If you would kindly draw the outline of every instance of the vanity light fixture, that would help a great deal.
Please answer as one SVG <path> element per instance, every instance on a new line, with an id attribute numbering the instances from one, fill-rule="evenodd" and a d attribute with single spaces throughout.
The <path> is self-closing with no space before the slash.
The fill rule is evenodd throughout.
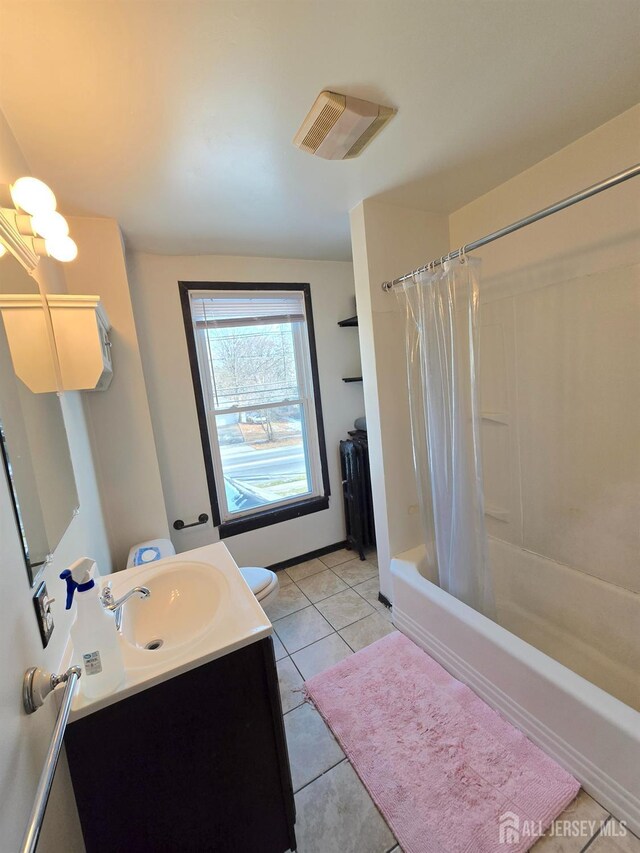
<path id="1" fill-rule="evenodd" d="M 36 234 L 45 239 L 53 239 L 66 237 L 69 233 L 69 226 L 65 218 L 58 211 L 52 211 L 48 212 L 41 212 L 31 216 L 31 225 Z"/>
<path id="2" fill-rule="evenodd" d="M 26 266 L 34 269 L 39 256 L 49 256 L 61 262 L 73 261 L 77 255 L 77 246 L 69 235 L 69 227 L 65 218 L 56 210 L 57 202 L 53 191 L 41 180 L 28 176 L 19 178 L 2 193 L 5 199 L 9 198 L 11 207 L 1 207 L 0 215 L 0 257 L 9 249 Z"/>
<path id="3" fill-rule="evenodd" d="M 45 239 L 39 238 L 34 239 L 34 249 L 38 255 L 51 257 L 61 262 L 69 262 L 74 260 L 77 256 L 78 251 L 76 243 L 68 236 L 54 237 Z"/>
<path id="4" fill-rule="evenodd" d="M 15 183 L 10 186 L 10 194 L 15 207 L 21 209 L 31 215 L 50 213 L 56 210 L 57 202 L 53 191 L 41 180 L 26 176 L 17 179 Z"/>

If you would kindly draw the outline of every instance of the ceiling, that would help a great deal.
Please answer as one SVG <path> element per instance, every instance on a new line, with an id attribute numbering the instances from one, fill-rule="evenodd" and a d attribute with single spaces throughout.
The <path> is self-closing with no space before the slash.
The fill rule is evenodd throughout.
<path id="1" fill-rule="evenodd" d="M 53 185 L 64 213 L 114 216 L 121 224 L 129 247 L 167 254 L 215 253 L 337 259 L 350 258 L 348 210 L 366 196 L 437 212 L 454 210 L 635 104 L 640 90 L 640 3 L 636 0 L 338 0 L 260 0 L 256 2 L 191 2 L 187 0 L 43 0 L 0 0 L 0 104 L 34 174 Z M 295 149 L 290 141 L 318 92 L 325 87 L 398 107 L 398 115 L 358 160 L 327 162 Z"/>

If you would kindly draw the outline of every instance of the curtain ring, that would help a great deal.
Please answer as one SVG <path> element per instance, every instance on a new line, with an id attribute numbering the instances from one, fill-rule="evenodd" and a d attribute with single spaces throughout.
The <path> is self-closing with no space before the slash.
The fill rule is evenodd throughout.
<path id="1" fill-rule="evenodd" d="M 467 259 L 466 256 L 465 247 L 463 244 L 459 250 L 459 259 L 461 264 L 465 264 Z"/>

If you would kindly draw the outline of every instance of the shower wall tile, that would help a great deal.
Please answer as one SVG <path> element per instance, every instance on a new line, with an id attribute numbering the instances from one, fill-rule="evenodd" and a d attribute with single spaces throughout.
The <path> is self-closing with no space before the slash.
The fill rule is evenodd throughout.
<path id="1" fill-rule="evenodd" d="M 637 381 L 640 358 L 640 325 L 638 321 L 638 300 L 640 296 L 640 265 L 601 273 L 522 294 L 516 299 L 517 380 L 522 473 L 524 548 L 629 590 L 640 591 L 637 562 L 640 551 L 640 453 L 637 446 L 640 433 L 640 398 Z"/>

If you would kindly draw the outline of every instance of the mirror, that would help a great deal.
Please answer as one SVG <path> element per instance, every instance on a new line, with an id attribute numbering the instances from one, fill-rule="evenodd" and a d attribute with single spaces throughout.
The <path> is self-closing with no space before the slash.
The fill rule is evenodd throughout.
<path id="1" fill-rule="evenodd" d="M 29 581 L 33 585 L 47 558 L 54 551 L 78 507 L 78 498 L 66 431 L 59 396 L 55 393 L 32 393 L 14 372 L 4 321 L 0 320 L 0 443 L 2 459 L 12 494 L 16 523 L 21 537 Z M 7 253 L 0 261 L 0 294 L 40 295 L 37 281 L 26 272 L 14 257 Z M 42 311 L 48 311 L 45 300 L 42 300 Z M 44 323 L 34 323 L 42 330 Z"/>

